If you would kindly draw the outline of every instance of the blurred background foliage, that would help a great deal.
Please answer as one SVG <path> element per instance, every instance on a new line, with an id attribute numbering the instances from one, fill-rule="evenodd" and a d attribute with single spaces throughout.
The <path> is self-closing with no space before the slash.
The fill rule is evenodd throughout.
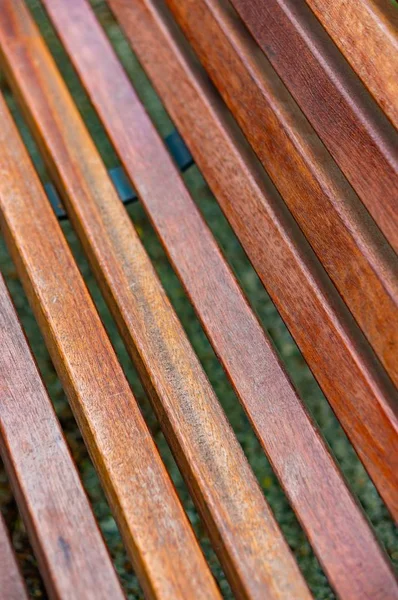
<path id="1" fill-rule="evenodd" d="M 300 353 L 255 273 L 196 166 L 192 166 L 184 175 L 185 182 L 233 268 L 252 305 L 272 339 L 302 397 L 321 429 L 345 475 L 361 502 L 380 539 L 393 561 L 398 563 L 398 542 L 392 521 L 305 363 Z M 283 531 L 316 598 L 320 600 L 335 597 L 283 493 L 261 448 L 172 268 L 140 204 L 129 205 L 128 211 L 217 394 Z M 130 600 L 142 598 L 142 592 L 124 550 L 119 533 L 74 419 L 2 238 L 0 244 L 0 264 L 45 382 L 48 389 L 117 570 Z M 153 414 L 134 367 L 127 354 L 69 222 L 64 220 L 61 225 L 144 414 L 225 598 L 232 598 L 231 591 L 169 450 Z M 28 4 L 48 44 L 108 168 L 120 163 L 39 1 L 29 0 Z M 159 132 L 165 136 L 173 130 L 173 125 L 106 5 L 102 0 L 91 0 L 94 9 Z M 47 598 L 25 530 L 12 497 L 4 470 L 0 469 L 0 505 L 7 522 L 22 570 L 33 598 Z M 3 78 L 0 84 L 43 183 L 50 180 L 40 155 L 7 85 Z M 32 219 L 38 217 L 32 212 Z"/>

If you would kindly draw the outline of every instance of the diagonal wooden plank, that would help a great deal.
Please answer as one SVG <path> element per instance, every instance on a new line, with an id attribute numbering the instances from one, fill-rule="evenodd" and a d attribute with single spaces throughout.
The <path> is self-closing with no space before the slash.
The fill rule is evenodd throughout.
<path id="1" fill-rule="evenodd" d="M 361 202 L 267 60 L 247 33 L 232 7 L 224 0 L 203 0 L 193 1 L 168 0 L 169 4 L 220 92 L 305 235 L 394 382 L 398 386 L 398 364 L 396 360 L 398 345 L 398 273 L 396 255 L 378 229 Z M 197 19 L 203 22 L 202 28 L 196 28 Z"/>
<path id="2" fill-rule="evenodd" d="M 251 311 L 192 200 L 181 185 L 175 170 L 162 168 L 163 179 L 158 178 L 156 165 L 167 163 L 167 157 L 154 134 L 151 138 L 152 169 L 145 168 L 145 148 L 136 143 L 146 117 L 133 119 L 131 115 L 132 106 L 138 113 L 139 103 L 128 81 L 107 44 L 98 42 L 95 47 L 96 75 L 101 90 L 107 91 L 108 120 L 106 124 L 133 180 L 139 182 L 144 204 L 194 304 L 211 341 L 244 405 L 260 438 L 288 493 L 334 585 L 349 595 L 363 593 L 368 585 L 377 586 L 386 577 L 384 559 L 373 538 L 295 392 L 285 375 L 265 335 Z M 169 40 L 160 26 L 154 31 L 146 11 L 139 10 L 140 2 L 134 4 L 135 21 L 130 23 L 137 41 L 137 23 L 161 71 L 168 69 L 177 82 L 182 80 L 171 54 L 164 55 Z M 84 12 L 70 15 L 73 22 L 85 23 Z M 120 14 L 122 22 L 127 24 L 132 6 Z M 122 103 L 108 92 L 118 88 Z M 276 414 L 274 406 L 280 404 L 281 395 L 285 401 Z M 42 137 L 48 140 L 50 135 L 42 126 Z M 209 147 L 204 151 L 214 159 L 213 148 Z M 353 586 L 349 576 L 354 572 L 357 587 Z M 375 577 L 368 579 L 369 569 L 375 568 Z M 163 181 L 167 177 L 169 193 L 165 193 Z M 297 479 L 306 483 L 297 491 Z M 106 79 L 110 72 L 113 76 L 108 87 Z M 79 40 L 75 38 L 72 46 L 79 48 Z M 33 109 L 39 102 L 27 101 Z M 191 112 L 197 118 L 200 113 L 196 108 Z M 172 88 L 169 93 L 175 98 L 179 97 Z M 210 123 L 209 131 L 214 135 L 214 124 Z M 225 157 L 226 151 L 221 145 L 220 154 Z M 94 32 L 94 24 L 90 22 L 89 31 Z M 69 128 L 77 129 L 71 120 Z M 25 89 L 32 88 L 33 80 Z M 129 320 L 127 311 L 124 322 Z M 67 21 L 60 15 L 65 26 Z"/>
<path id="3" fill-rule="evenodd" d="M 26 590 L 24 582 L 20 573 L 19 569 L 2 515 L 0 514 L 0 589 L 1 597 L 7 600 L 28 600 L 28 596 Z"/>
<path id="4" fill-rule="evenodd" d="M 307 358 L 344 424 L 393 513 L 398 514 L 395 491 L 397 484 L 396 454 L 390 450 L 397 442 L 396 394 L 389 382 L 380 372 L 362 337 L 355 327 L 349 314 L 328 282 L 293 223 L 284 210 L 277 195 L 264 185 L 262 175 L 253 167 L 250 171 L 250 178 L 259 188 L 249 197 L 247 187 L 239 187 L 241 179 L 234 168 L 229 168 L 223 153 L 213 172 L 215 190 L 237 233 L 240 237 L 285 319 L 305 350 Z M 138 105 L 132 101 L 131 86 L 121 85 L 116 59 L 107 51 L 101 53 L 98 40 L 94 52 L 82 54 L 74 51 L 78 46 L 78 30 L 75 25 L 63 39 L 90 92 L 92 100 L 98 109 L 115 143 L 118 137 L 130 131 L 125 122 L 116 121 L 116 114 L 109 90 L 119 89 L 120 107 L 126 95 L 129 107 Z M 133 176 L 135 187 L 140 188 L 138 179 L 146 172 L 145 156 L 140 153 Z M 54 0 L 47 6 L 56 24 L 58 16 L 72 14 L 72 4 L 68 3 L 68 11 L 61 12 L 62 5 L 55 5 Z M 186 120 L 185 134 L 190 129 L 195 132 L 195 122 L 201 124 L 200 118 L 188 121 L 186 111 L 180 125 Z M 142 125 L 140 120 L 140 127 L 129 138 L 138 140 L 133 156 L 137 155 L 143 142 L 139 135 Z M 218 182 L 225 170 L 224 185 L 230 180 L 229 193 L 223 194 Z M 209 173 L 209 161 L 204 163 L 206 151 L 197 153 L 202 140 L 195 145 L 196 159 L 200 155 L 201 164 L 206 164 Z M 149 178 L 142 184 L 141 197 L 148 195 L 143 193 L 153 178 Z M 74 22 L 84 26 L 80 13 L 75 14 Z M 72 31 L 76 33 L 75 43 L 68 43 Z M 379 439 L 377 449 L 372 439 L 377 431 Z M 95 29 L 95 23 L 91 23 L 85 36 Z M 214 145 L 210 154 L 207 147 L 207 156 L 214 158 Z M 59 22 L 59 30 L 61 37 L 65 31 Z M 200 129 L 205 141 L 206 126 Z M 242 204 L 241 197 L 249 198 L 249 202 Z M 117 83 L 112 82 L 112 74 L 116 74 Z M 130 118 L 129 123 L 131 128 L 136 120 Z M 143 170 L 138 174 L 137 169 L 141 164 Z M 181 103 L 179 107 L 180 113 L 185 105 Z M 213 135 L 213 129 L 209 129 L 208 136 Z M 101 55 L 101 69 L 97 59 Z M 191 110 L 191 115 L 201 114 Z M 330 344 L 335 351 L 330 354 Z M 126 167 L 125 152 L 122 156 Z M 215 108 L 218 103 L 212 98 Z M 234 185 L 239 192 L 234 194 Z M 117 123 L 111 127 L 111 120 Z"/>
<path id="5" fill-rule="evenodd" d="M 139 370 L 163 429 L 196 503 L 207 525 L 210 536 L 237 595 L 244 598 L 311 598 L 308 589 L 225 415 L 157 277 L 154 269 L 124 208 L 121 204 L 98 153 L 32 19 L 21 1 L 2 2 L 4 18 L 0 16 L 0 38 L 10 78 L 14 83 L 56 179 L 69 215 L 81 239 L 97 277 Z M 145 113 L 137 131 L 137 141 L 145 148 L 142 168 L 146 170 L 156 164 L 159 173 L 167 173 L 173 163 L 168 154 L 164 153 L 165 162 L 157 162 L 151 143 L 155 131 Z M 82 4 L 89 24 L 86 50 L 96 51 L 95 36 L 99 28 L 88 4 Z M 166 204 L 168 179 L 164 178 L 162 194 Z M 162 141 L 157 142 L 163 151 Z"/>
<path id="6" fill-rule="evenodd" d="M 197 597 L 205 599 L 220 597 L 188 521 L 114 352 L 56 219 L 2 97 L 0 97 L 0 166 L 0 220 L 3 234 L 48 347 L 53 361 L 70 402 L 79 426 L 99 475 L 138 576 L 147 596 L 167 599 Z"/>
<path id="7" fill-rule="evenodd" d="M 381 579 L 389 580 L 383 556 L 357 507 L 350 496 L 331 458 L 281 367 L 269 342 L 249 307 L 192 200 L 180 184 L 175 170 L 162 168 L 162 178 L 158 178 L 159 170 L 156 166 L 167 162 L 164 148 L 160 147 L 156 136 L 152 136 L 151 169 L 146 168 L 145 148 L 136 143 L 144 117 L 133 119 L 131 112 L 133 107 L 137 114 L 140 104 L 108 44 L 97 42 L 92 57 L 95 62 L 95 78 L 101 91 L 101 114 L 127 170 L 141 192 L 142 201 L 171 258 L 213 345 L 229 376 L 267 453 L 281 480 L 333 584 L 343 597 L 356 597 L 360 594 L 371 595 L 379 588 Z M 263 193 L 250 180 L 250 174 L 229 130 L 212 110 L 217 102 L 202 92 L 192 98 L 197 83 L 167 27 L 158 4 L 138 1 L 132 4 L 112 2 L 121 21 L 131 34 L 134 46 L 150 74 L 156 73 L 155 78 L 162 96 L 167 97 L 172 116 L 180 115 L 179 124 L 191 140 L 189 132 L 196 131 L 199 145 L 203 154 L 211 159 L 212 176 L 227 196 L 245 197 L 248 193 Z M 84 23 L 84 13 L 71 14 L 73 22 Z M 62 7 L 53 6 L 66 28 Z M 222 163 L 227 157 L 231 170 L 227 173 Z M 243 181 L 242 170 L 245 178 L 242 187 L 236 186 L 236 179 Z M 165 193 L 163 181 L 167 177 L 169 193 Z M 72 47 L 79 48 L 79 38 L 74 38 Z M 118 97 L 110 92 L 118 88 Z M 90 22 L 89 31 L 93 32 L 94 25 Z M 375 574 L 370 578 L 369 573 L 372 568 Z M 233 170 L 238 174 L 230 179 Z"/>
<path id="8" fill-rule="evenodd" d="M 222 195 L 216 178 L 212 189 L 217 193 L 223 209 L 264 284 L 294 337 L 314 374 L 393 515 L 398 519 L 396 451 L 391 453 L 391 446 L 397 447 L 398 405 L 396 390 L 386 376 L 355 323 L 286 210 L 279 196 L 266 184 L 269 193 L 253 196 Z M 233 110 L 268 168 L 272 160 L 287 187 L 292 183 L 293 159 L 283 144 L 285 136 L 281 138 L 282 149 L 276 142 L 275 129 L 264 131 L 262 119 L 267 110 L 260 97 L 252 97 L 250 91 L 253 81 L 246 65 L 258 56 L 258 51 L 246 45 L 247 37 L 239 34 L 240 26 L 218 5 L 214 15 L 201 0 L 180 3 L 176 0 L 168 0 L 179 21 L 194 44 L 214 81 Z M 364 286 L 359 297 L 358 290 L 372 273 L 367 268 L 365 277 L 361 242 L 354 254 L 337 252 L 335 246 L 339 234 L 335 229 L 333 236 L 324 236 L 342 267 L 341 276 L 346 278 L 351 294 L 366 303 L 371 290 Z M 376 319 L 389 342 L 385 347 L 388 354 L 390 343 L 396 346 L 396 310 L 391 313 L 391 329 L 375 299 L 363 319 Z M 308 221 L 328 230 L 328 218 L 317 219 L 317 211 L 309 208 L 312 196 L 305 195 L 302 201 L 306 208 Z M 254 164 L 250 174 L 264 190 L 264 177 Z M 228 176 L 237 186 L 240 182 L 233 169 L 228 169 Z M 191 151 L 199 165 L 200 140 Z M 390 354 L 390 372 L 396 372 L 396 359 Z M 229 45 L 224 37 L 234 33 L 235 46 Z M 268 111 L 272 125 L 277 117 Z M 245 48 L 244 57 L 239 57 L 239 48 Z M 392 285 L 396 279 L 388 268 Z M 357 263 L 362 263 L 362 268 L 357 272 Z M 290 196 L 295 202 L 299 199 L 294 194 Z M 195 26 L 201 21 L 201 29 Z M 201 164 L 206 160 L 202 155 Z"/>
<path id="9" fill-rule="evenodd" d="M 398 8 L 396 0 L 358 0 L 354 3 L 347 0 L 334 0 L 330 3 L 323 0 L 305 0 L 309 5 L 342 52 L 368 88 L 396 128 L 398 128 Z"/>
<path id="10" fill-rule="evenodd" d="M 398 134 L 369 94 L 306 4 L 290 0 L 231 0 L 261 48 L 291 93 L 381 229 L 394 247 L 398 249 Z"/>
<path id="11" fill-rule="evenodd" d="M 54 598 L 79 598 L 118 599 L 124 596 L 65 441 L 59 424 L 22 330 L 4 282 L 0 274 L 0 450 L 22 515 L 31 539 L 48 592 Z"/>

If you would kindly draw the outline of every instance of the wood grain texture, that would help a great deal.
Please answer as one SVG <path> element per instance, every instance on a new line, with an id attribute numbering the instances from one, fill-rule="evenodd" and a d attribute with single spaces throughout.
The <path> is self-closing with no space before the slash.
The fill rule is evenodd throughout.
<path id="1" fill-rule="evenodd" d="M 70 217 L 78 233 L 129 350 L 133 357 L 161 424 L 229 579 L 239 598 L 307 598 L 311 596 L 241 448 L 174 311 L 157 277 L 154 269 L 125 210 L 120 201 L 97 151 L 43 41 L 22 2 L 11 0 L 3 3 L 6 19 L 0 17 L 0 37 L 8 73 L 22 101 L 57 182 Z M 151 173 L 155 163 L 163 186 L 158 200 L 168 204 L 173 193 L 187 193 L 167 152 L 139 102 L 130 117 L 137 125 L 137 145 L 141 150 L 135 156 L 140 172 Z M 87 2 L 52 3 L 63 18 L 63 31 L 73 46 L 97 61 L 106 40 Z M 184 557 L 192 569 L 191 558 L 187 550 Z M 170 176 L 174 177 L 179 187 L 171 186 Z"/>
<path id="2" fill-rule="evenodd" d="M 24 582 L 20 573 L 16 559 L 1 512 L 0 514 L 0 597 L 5 600 L 28 600 L 28 596 L 26 590 Z"/>
<path id="3" fill-rule="evenodd" d="M 347 0 L 334 0 L 330 2 L 323 0 L 305 0 L 309 5 L 337 45 L 368 88 L 396 128 L 398 128 L 398 7 L 396 0 L 358 0 L 354 2 Z"/>
<path id="4" fill-rule="evenodd" d="M 387 119 L 306 4 L 295 0 L 232 0 L 233 4 L 273 66 L 326 146 L 393 247 L 398 248 L 398 133 Z"/>
<path id="5" fill-rule="evenodd" d="M 232 7 L 223 0 L 201 0 L 195 1 L 167 0 L 185 30 L 200 58 L 243 130 L 245 134 L 343 298 L 378 355 L 393 381 L 398 385 L 398 265 L 395 254 L 370 217 L 367 211 L 277 75 L 254 41 L 247 33 Z M 204 25 L 200 28 L 195 27 L 198 20 Z"/>
<path id="6" fill-rule="evenodd" d="M 0 449 L 17 502 L 25 523 L 50 597 L 59 599 L 124 598 L 122 591 L 70 454 L 54 411 L 25 338 L 4 282 L 0 274 Z"/>
<path id="7" fill-rule="evenodd" d="M 221 598 L 179 500 L 124 375 L 53 212 L 2 97 L 0 101 L 0 166 L 0 213 L 2 232 L 44 337 L 60 379 L 67 394 L 84 439 L 100 477 L 136 571 L 147 597 L 171 600 L 178 598 Z M 4 23 L 5 5 L 3 1 L 0 21 Z"/>
<path id="8" fill-rule="evenodd" d="M 289 214 L 280 197 L 268 182 L 264 185 L 264 177 L 254 165 L 250 174 L 265 191 L 262 195 L 240 196 L 218 194 L 219 202 L 258 273 L 359 455 L 393 515 L 398 518 L 397 478 L 398 408 L 397 393 L 390 381 L 384 374 L 364 338 Z M 225 43 L 224 34 L 235 30 L 229 28 L 223 33 L 221 12 L 216 11 L 221 23 L 216 20 L 201 0 L 190 1 L 167 0 L 224 97 L 236 113 L 259 153 L 267 150 L 267 168 L 274 162 L 287 184 L 292 181 L 293 160 L 290 154 L 276 142 L 275 129 L 270 129 L 264 134 L 262 118 L 268 109 L 258 98 L 251 95 L 251 79 L 245 76 L 246 70 L 238 59 L 235 49 Z M 307 217 L 322 227 L 323 219 L 317 219 L 313 211 L 309 213 L 311 194 L 303 200 L 308 210 Z M 351 292 L 356 295 L 361 277 L 361 272 L 354 278 L 352 273 L 346 273 L 347 281 L 352 278 Z M 239 185 L 239 178 L 231 168 L 227 175 L 235 185 Z M 341 263 L 346 267 L 351 255 L 339 254 Z M 381 324 L 384 317 L 379 305 L 375 309 Z M 335 230 L 329 239 L 332 249 L 337 237 Z M 275 118 L 268 110 L 267 123 L 275 123 Z M 253 47 L 246 58 L 254 57 L 257 53 Z M 360 259 L 359 248 L 354 260 Z M 229 162 L 223 160 L 225 169 Z M 201 142 L 197 141 L 197 153 Z M 362 299 L 366 301 L 364 288 Z M 202 28 L 195 27 L 199 21 Z"/>
<path id="9" fill-rule="evenodd" d="M 132 107 L 136 107 L 137 99 L 122 68 L 115 63 L 110 47 L 104 44 L 95 48 L 95 80 L 101 93 L 91 97 L 99 110 L 110 135 L 175 268 L 192 301 L 210 340 L 234 387 L 331 580 L 343 597 L 379 596 L 384 585 L 382 581 L 391 581 L 386 565 L 373 537 L 295 391 L 283 370 L 269 341 L 252 312 L 193 201 L 181 184 L 175 169 L 161 165 L 170 163 L 165 151 L 154 139 L 151 155 L 153 168 L 136 167 L 145 163 L 145 148 L 136 143 L 143 117 L 138 120 L 132 113 Z M 198 95 L 192 99 L 187 90 L 194 94 L 194 82 L 179 64 L 178 59 L 184 64 L 183 56 L 174 53 L 174 39 L 168 32 L 157 3 L 136 1 L 128 4 L 116 2 L 110 3 L 134 42 L 134 47 L 145 66 L 152 65 L 148 72 L 156 72 L 163 82 L 158 88 L 162 96 L 175 99 L 174 110 L 170 99 L 171 114 L 178 113 L 185 122 L 184 135 L 190 130 L 196 132 L 203 155 L 211 157 L 212 181 L 216 178 L 225 195 L 240 198 L 252 193 L 261 195 L 261 191 L 253 185 L 238 144 L 234 147 L 234 138 L 218 119 L 213 96 Z M 90 93 L 92 80 L 86 76 L 91 71 L 88 64 L 84 79 Z M 229 173 L 221 164 L 227 159 L 230 169 Z M 76 14 L 75 21 L 82 22 L 81 14 Z M 197 121 L 201 122 L 202 132 L 198 133 Z M 167 192 L 163 182 L 167 176 Z M 120 92 L 117 96 L 111 92 L 115 89 Z M 73 47 L 80 48 L 75 39 Z M 232 171 L 237 174 L 230 180 Z"/>

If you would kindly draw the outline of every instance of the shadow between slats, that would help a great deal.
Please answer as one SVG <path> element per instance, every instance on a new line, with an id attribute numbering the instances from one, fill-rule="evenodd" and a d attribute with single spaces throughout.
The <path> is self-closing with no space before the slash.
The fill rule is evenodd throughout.
<path id="1" fill-rule="evenodd" d="M 18 564 L 17 560 L 5 522 L 0 511 L 0 593 L 4 599 L 11 600 L 28 600 L 27 592 L 25 586 Z"/>

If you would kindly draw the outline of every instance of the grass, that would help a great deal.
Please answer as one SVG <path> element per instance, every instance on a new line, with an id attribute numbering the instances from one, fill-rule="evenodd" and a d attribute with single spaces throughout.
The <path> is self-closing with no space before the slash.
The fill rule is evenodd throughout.
<path id="1" fill-rule="evenodd" d="M 189 189 L 230 262 L 253 307 L 270 335 L 292 378 L 330 446 L 352 488 L 359 498 L 380 540 L 393 560 L 398 562 L 398 544 L 394 527 L 385 508 L 306 365 L 299 351 L 262 286 L 199 171 L 194 165 L 184 176 Z M 320 600 L 335 597 L 253 433 L 234 393 L 141 207 L 138 203 L 129 207 L 129 213 L 218 396 L 283 531 L 316 598 Z M 124 550 L 118 530 L 100 486 L 38 328 L 3 242 L 0 241 L 0 264 L 56 410 L 115 564 L 129 598 L 142 598 L 142 592 Z M 68 222 L 63 222 L 62 227 L 93 297 L 122 364 L 193 525 L 225 598 L 233 598 L 230 589 L 191 500 L 150 407 L 133 365 L 128 356 L 72 229 Z M 55 35 L 39 2 L 30 0 L 28 4 L 47 41 L 107 166 L 112 167 L 119 162 L 108 139 Z M 174 127 L 111 15 L 102 1 L 92 1 L 98 16 L 155 124 L 164 137 Z M 12 536 L 14 546 L 32 597 L 46 598 L 45 592 L 28 539 L 11 494 L 5 474 L 0 470 L 0 503 Z M 49 179 L 42 160 L 9 90 L 2 84 L 6 97 L 42 180 Z"/>

